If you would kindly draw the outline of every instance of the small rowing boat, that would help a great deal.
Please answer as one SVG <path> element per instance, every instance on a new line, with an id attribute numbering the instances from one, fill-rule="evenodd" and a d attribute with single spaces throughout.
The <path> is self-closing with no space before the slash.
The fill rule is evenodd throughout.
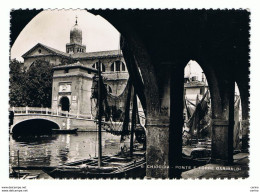
<path id="1" fill-rule="evenodd" d="M 119 179 L 124 178 L 145 178 L 145 173 L 146 165 L 145 154 L 142 150 L 134 152 L 132 157 L 121 157 L 120 154 L 113 156 L 103 156 L 102 161 L 102 166 L 98 166 L 98 158 L 94 158 L 82 160 L 71 162 L 56 166 L 22 166 L 12 167 L 13 171 L 18 170 L 42 170 L 46 173 L 53 178 L 64 179 L 89 179 L 96 178 L 94 179 L 103 178 L 115 178 Z"/>
<path id="2" fill-rule="evenodd" d="M 52 129 L 52 133 L 57 134 L 75 134 L 77 132 L 78 128 L 74 128 L 76 129 Z"/>
<path id="3" fill-rule="evenodd" d="M 145 167 L 146 163 L 145 158 L 136 158 L 132 159 L 115 157 L 104 157 L 101 168 L 97 166 L 98 163 L 96 159 L 90 160 L 87 163 L 81 164 L 81 162 L 75 163 L 74 161 L 72 165 L 67 165 L 65 164 L 61 166 L 55 167 L 46 167 L 41 169 L 49 175 L 54 178 L 64 179 L 89 179 L 96 178 L 94 179 L 101 178 L 115 178 L 119 179 L 124 178 L 144 178 L 145 174 Z"/>

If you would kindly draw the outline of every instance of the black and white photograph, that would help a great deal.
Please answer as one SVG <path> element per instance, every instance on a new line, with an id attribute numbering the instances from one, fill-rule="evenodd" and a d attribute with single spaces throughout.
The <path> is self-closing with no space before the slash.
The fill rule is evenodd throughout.
<path id="1" fill-rule="evenodd" d="M 11 30 L 16 30 L 16 18 L 29 21 L 15 41 L 11 50 L 10 73 L 10 177 L 19 178 L 73 178 L 77 179 L 98 178 L 248 178 L 249 137 L 249 10 L 131 10 L 11 10 Z"/>
<path id="2" fill-rule="evenodd" d="M 75 9 L 17 8 L 9 9 L 9 50 L 9 64 L 5 63 L 10 72 L 5 71 L 8 84 L 8 98 L 5 102 L 5 115 L 8 125 L 1 124 L 7 134 L 5 145 L 8 150 L 4 168 L 9 171 L 6 179 L 17 184 L 1 185 L 1 190 L 10 192 L 15 190 L 27 192 L 30 185 L 21 185 L 21 181 L 28 183 L 36 181 L 79 182 L 98 181 L 135 181 L 146 182 L 159 180 L 168 182 L 185 181 L 249 181 L 252 177 L 251 170 L 255 171 L 252 156 L 256 151 L 252 141 L 257 135 L 251 133 L 256 128 L 252 122 L 252 109 L 256 107 L 252 101 L 252 89 L 258 89 L 251 84 L 252 66 L 251 22 L 252 10 L 245 8 L 223 9 L 179 9 L 175 8 L 159 9 L 110 9 L 89 8 L 85 7 Z M 251 181 L 251 185 L 247 184 L 247 191 L 259 191 L 259 185 Z"/>

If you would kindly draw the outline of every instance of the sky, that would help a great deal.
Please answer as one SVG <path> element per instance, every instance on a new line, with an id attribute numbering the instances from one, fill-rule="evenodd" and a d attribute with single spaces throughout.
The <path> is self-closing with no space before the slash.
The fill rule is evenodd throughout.
<path id="1" fill-rule="evenodd" d="M 117 50 L 119 47 L 119 38 L 120 34 L 113 26 L 102 17 L 93 15 L 85 10 L 45 10 L 34 17 L 26 26 L 21 32 L 11 49 L 11 59 L 15 58 L 20 61 L 23 61 L 22 55 L 38 43 L 40 43 L 65 52 L 65 47 L 66 43 L 69 43 L 70 39 L 69 35 L 70 29 L 74 26 L 75 22 L 76 16 L 78 17 L 78 24 L 82 31 L 83 42 L 86 46 L 86 50 L 87 52 L 111 50 Z"/>
<path id="2" fill-rule="evenodd" d="M 114 50 L 119 50 L 119 41 L 120 33 L 108 22 L 102 17 L 93 15 L 85 10 L 47 10 L 43 11 L 34 17 L 26 26 L 21 32 L 11 49 L 11 59 L 17 58 L 16 59 L 23 62 L 23 58 L 21 56 L 29 50 L 38 43 L 42 43 L 43 44 L 59 50 L 65 52 L 65 46 L 70 40 L 70 29 L 74 26 L 77 15 L 78 24 L 82 31 L 83 44 L 86 45 L 86 51 L 89 52 L 97 51 Z M 197 75 L 200 81 L 201 79 L 202 70 L 196 61 L 191 61 L 189 62 L 192 75 Z M 189 73 L 189 69 L 188 64 L 185 70 L 186 74 Z"/>

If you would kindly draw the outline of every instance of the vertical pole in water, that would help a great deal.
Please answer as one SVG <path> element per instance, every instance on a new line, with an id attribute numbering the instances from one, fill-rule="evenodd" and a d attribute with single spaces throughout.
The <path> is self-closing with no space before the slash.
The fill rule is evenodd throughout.
<path id="1" fill-rule="evenodd" d="M 19 150 L 17 151 L 18 163 L 18 180 L 20 177 L 20 173 L 19 166 L 20 168 L 20 164 L 19 160 L 20 162 L 19 155 Z"/>
<path id="2" fill-rule="evenodd" d="M 101 120 L 102 116 L 101 112 L 102 104 L 102 95 L 101 95 L 102 93 L 101 84 L 102 86 L 101 81 L 101 74 L 100 65 L 100 61 L 98 61 L 98 167 L 101 167 L 102 157 L 102 140 L 101 136 L 102 138 L 101 131 Z"/>
<path id="3" fill-rule="evenodd" d="M 131 130 L 130 145 L 130 155 L 132 158 L 133 154 L 133 142 L 134 130 L 136 125 L 136 121 L 137 107 L 137 103 L 136 92 L 134 89 L 133 104 L 132 115 Z"/>

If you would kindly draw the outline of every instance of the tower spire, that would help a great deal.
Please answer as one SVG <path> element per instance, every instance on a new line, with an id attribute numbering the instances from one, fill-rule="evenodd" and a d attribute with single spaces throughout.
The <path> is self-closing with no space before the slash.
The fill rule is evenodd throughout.
<path id="1" fill-rule="evenodd" d="M 82 44 L 82 31 L 79 26 L 78 23 L 78 17 L 79 16 L 75 15 L 75 23 L 71 29 L 70 32 L 70 43 L 66 44 L 66 52 L 69 53 L 82 53 L 86 52 L 86 46 Z"/>

